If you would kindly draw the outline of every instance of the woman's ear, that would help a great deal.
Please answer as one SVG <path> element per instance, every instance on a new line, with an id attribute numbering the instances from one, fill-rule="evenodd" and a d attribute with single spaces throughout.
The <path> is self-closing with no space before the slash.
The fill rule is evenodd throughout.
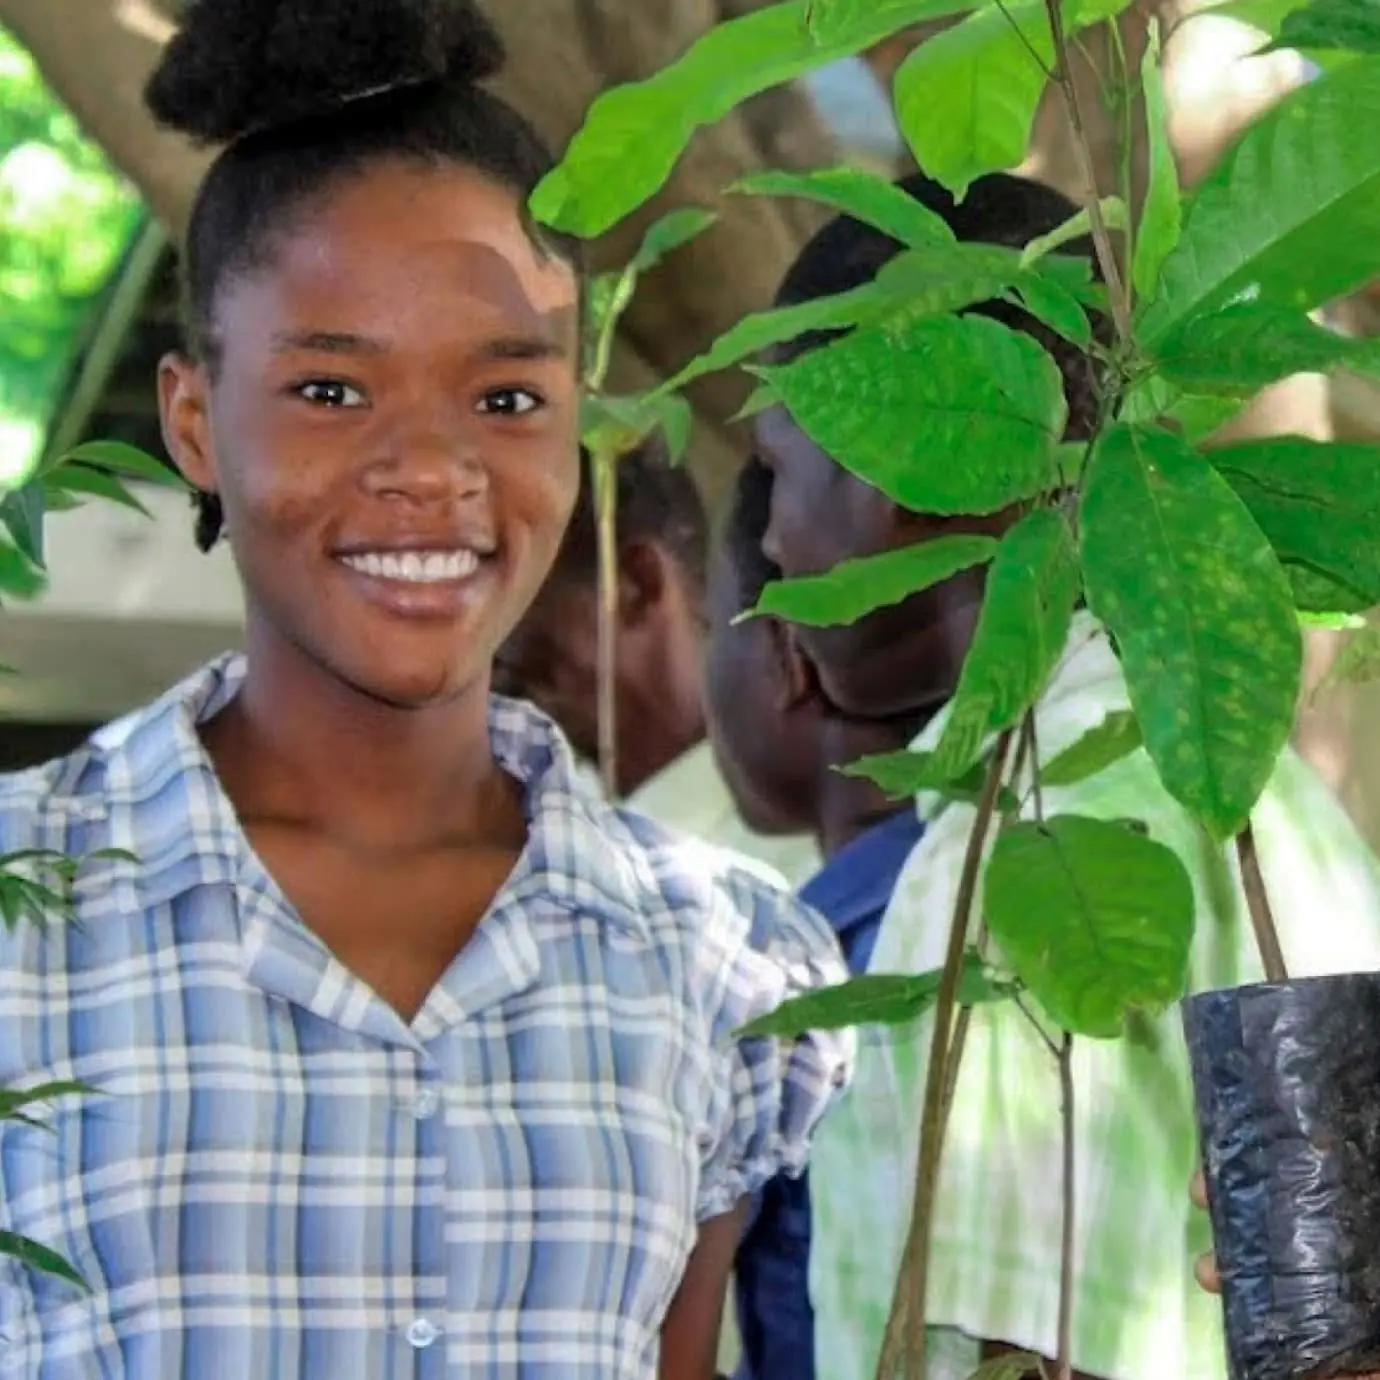
<path id="1" fill-rule="evenodd" d="M 622 545 L 618 554 L 619 580 L 619 625 L 625 628 L 635 628 L 652 620 L 664 606 L 673 580 L 669 554 L 656 541 L 634 540 Z"/>
<path id="2" fill-rule="evenodd" d="M 205 368 L 181 353 L 169 353 L 160 362 L 158 372 L 158 393 L 162 436 L 167 450 L 185 479 L 196 489 L 209 493 L 219 492 L 218 469 L 209 417 L 209 383 Z"/>

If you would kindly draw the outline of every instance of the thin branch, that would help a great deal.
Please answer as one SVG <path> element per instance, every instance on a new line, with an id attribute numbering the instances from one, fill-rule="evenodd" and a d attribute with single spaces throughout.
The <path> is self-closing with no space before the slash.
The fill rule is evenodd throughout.
<path id="1" fill-rule="evenodd" d="M 1050 83 L 1057 82 L 1057 77 L 1012 15 L 1003 0 L 996 0 L 996 6 L 1016 34 L 1039 69 Z"/>
<path id="2" fill-rule="evenodd" d="M 943 972 L 937 997 L 923 1105 L 917 1175 L 911 1220 L 876 1373 L 878 1380 L 892 1380 L 903 1358 L 907 1380 L 923 1380 L 925 1372 L 926 1310 L 931 1229 L 945 1127 L 945 1089 L 950 1086 L 949 1056 L 956 1043 L 955 1014 L 969 924 L 986 839 L 994 816 L 1014 733 L 1009 729 L 1001 734 L 992 756 L 965 855 L 951 923 Z"/>
<path id="3" fill-rule="evenodd" d="M 618 584 L 616 456 L 597 449 L 592 457 L 597 511 L 598 583 L 599 599 L 597 634 L 597 673 L 598 757 L 601 781 L 606 795 L 611 801 L 617 798 L 617 724 L 616 659 Z"/>
<path id="4" fill-rule="evenodd" d="M 1086 191 L 1086 201 L 1095 251 L 1107 286 L 1117 338 L 1125 346 L 1131 341 L 1131 319 L 1129 303 L 1106 222 L 1101 210 L 1096 176 L 1091 157 L 1089 141 L 1075 82 L 1071 76 L 1068 59 L 1069 46 L 1061 9 L 1062 0 L 1045 0 L 1054 43 L 1056 62 L 1056 81 L 1062 92 L 1070 120 L 1073 150 Z"/>
<path id="5" fill-rule="evenodd" d="M 1235 840 L 1241 869 L 1243 888 L 1266 979 L 1271 983 L 1288 982 L 1288 974 L 1271 906 L 1260 867 L 1253 829 L 1249 821 Z"/>
<path id="6" fill-rule="evenodd" d="M 1056 1370 L 1057 1380 L 1072 1380 L 1071 1342 L 1073 1297 L 1073 1255 L 1076 1218 L 1075 1187 L 1075 1167 L 1074 1085 L 1072 1071 L 1072 1036 L 1065 1031 L 1061 1048 L 1057 1050 L 1060 1078 L 1063 1163 L 1062 1184 L 1062 1222 Z"/>
<path id="7" fill-rule="evenodd" d="M 1052 1057 L 1057 1060 L 1060 1056 L 1060 1048 L 1044 1028 L 1035 1012 L 1032 1010 L 1020 991 L 1014 991 L 1012 995 L 1012 999 L 1018 1009 L 1048 1049 Z"/>
<path id="8" fill-rule="evenodd" d="M 1044 823 L 1044 813 L 1040 771 L 1041 767 L 1038 750 L 1037 727 L 1035 710 L 1032 706 L 1025 717 L 1024 724 L 1028 737 L 1031 765 L 1031 791 L 1036 822 L 1040 824 Z"/>

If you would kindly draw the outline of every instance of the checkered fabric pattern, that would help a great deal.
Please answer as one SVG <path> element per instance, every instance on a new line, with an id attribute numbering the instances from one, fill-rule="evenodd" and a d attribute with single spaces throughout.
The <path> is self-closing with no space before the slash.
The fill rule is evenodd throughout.
<path id="1" fill-rule="evenodd" d="M 1074 1051 L 1076 1192 L 1072 1358 L 1075 1369 L 1108 1380 L 1222 1380 L 1226 1375 L 1219 1305 L 1191 1279 L 1192 1256 L 1208 1247 L 1207 1216 L 1192 1209 L 1186 1188 L 1198 1158 L 1191 1085 L 1179 1013 L 1137 1017 L 1123 1041 L 1079 1040 Z M 929 1318 L 935 1327 L 929 1361 L 930 1380 L 965 1380 L 977 1363 L 976 1338 L 1003 1341 L 1051 1356 L 1056 1352 L 1061 1196 L 1060 1096 L 1056 1065 L 1039 1037 L 1012 1006 L 975 1009 L 948 1128 L 935 1223 Z M 872 1380 L 910 1211 L 932 1019 L 908 1028 L 864 1034 L 854 1085 L 822 1128 L 810 1161 L 814 1226 L 810 1274 L 820 1380 Z M 1287 960 L 1297 976 L 1380 969 L 1380 878 L 1374 857 L 1323 785 L 1293 753 L 1286 753 L 1254 814 L 1255 833 Z M 1088 781 L 1044 793 L 1044 811 L 1144 820 L 1153 836 L 1178 852 L 1194 880 L 1198 919 L 1189 972 L 1190 991 L 1258 982 L 1261 974 L 1233 860 L 1212 846 L 1165 791 L 1143 750 Z M 898 880 L 872 960 L 871 971 L 924 971 L 940 966 L 974 810 L 923 796 L 917 805 L 929 826 Z M 1039 753 L 1048 760 L 1129 701 L 1118 664 L 1093 619 L 1079 615 L 1066 653 L 1038 712 Z M 930 724 L 917 745 L 931 748 L 944 724 Z"/>
<path id="2" fill-rule="evenodd" d="M 825 923 L 713 851 L 604 805 L 579 779 L 560 735 L 529 706 L 495 700 L 490 728 L 497 759 L 525 786 L 531 837 L 521 861 L 476 932 L 410 1026 L 339 963 L 300 921 L 248 845 L 200 745 L 195 725 L 224 707 L 243 679 L 243 661 L 227 657 L 57 764 L 0 780 L 0 849 L 131 850 L 141 861 L 96 863 L 81 877 L 74 920 L 0 935 L 0 1087 L 79 1078 L 101 1092 L 59 1103 L 49 1128 L 0 1123 L 0 1225 L 58 1249 L 91 1284 L 89 1295 L 9 1261 L 0 1264 L 0 1375 L 36 1380 L 343 1380 L 655 1377 L 661 1326 L 701 1222 L 724 1212 L 777 1171 L 800 1172 L 814 1125 L 849 1071 L 850 1040 L 825 1036 L 788 1043 L 734 1039 L 735 1028 L 793 993 L 845 976 L 835 942 Z"/>

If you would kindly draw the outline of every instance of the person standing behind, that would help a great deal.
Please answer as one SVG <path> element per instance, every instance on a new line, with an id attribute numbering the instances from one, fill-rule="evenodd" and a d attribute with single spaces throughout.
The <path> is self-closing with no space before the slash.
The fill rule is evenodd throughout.
<path id="1" fill-rule="evenodd" d="M 898 874 L 924 830 L 913 804 L 889 801 L 869 781 L 844 776 L 836 769 L 866 754 L 900 750 L 913 738 L 924 718 L 911 715 L 878 722 L 852 721 L 828 710 L 788 628 L 771 616 L 734 624 L 740 614 L 755 607 L 766 585 L 780 575 L 761 550 L 771 510 L 772 473 L 754 458 L 740 472 L 722 532 L 712 554 L 709 587 L 710 632 L 706 660 L 706 703 L 714 752 L 743 818 L 762 833 L 806 831 L 818 841 L 824 864 L 797 893 L 832 924 L 853 975 L 865 972 Z M 734 1291 L 741 1356 L 735 1380 L 815 1380 L 814 1317 L 807 1290 L 812 1227 L 808 1173 L 798 1179 L 776 1176 L 757 1194 L 734 1264 Z"/>
<path id="2" fill-rule="evenodd" d="M 226 534 L 245 588 L 247 654 L 220 658 L 57 762 L 0 780 L 0 854 L 50 848 L 87 862 L 65 918 L 0 931 L 0 1087 L 26 1089 L 76 1079 L 98 1090 L 58 1100 L 50 1125 L 11 1119 L 0 1125 L 0 1231 L 34 1239 L 73 1265 L 87 1289 L 13 1258 L 0 1267 L 2 1369 L 30 1380 L 245 1380 L 558 1375 L 564 1380 L 708 1380 L 745 1198 L 779 1170 L 801 1171 L 815 1124 L 848 1074 L 849 1042 L 827 1033 L 785 1044 L 735 1037 L 745 1022 L 846 972 L 828 926 L 791 898 L 719 858 L 687 866 L 678 839 L 582 785 L 566 742 L 541 713 L 490 694 L 493 658 L 550 572 L 577 494 L 581 275 L 575 245 L 534 233 L 526 203 L 552 161 L 522 117 L 481 85 L 503 62 L 493 30 L 468 0 L 196 0 L 150 82 L 148 101 L 162 124 L 222 147 L 196 196 L 184 254 L 189 348 L 162 361 L 158 382 L 164 438 L 199 498 L 201 545 Z"/>
<path id="3" fill-rule="evenodd" d="M 1220 1315 L 1185 1279 L 1184 1250 L 1206 1248 L 1206 1230 L 1183 1193 L 1198 1154 L 1188 1062 L 1177 1011 L 1137 1016 L 1123 1040 L 1074 1042 L 1076 1193 L 1072 1362 L 1077 1372 L 1110 1380 L 1223 1380 Z M 981 1358 L 1013 1347 L 1049 1357 L 1056 1351 L 1060 1262 L 1062 1133 L 1058 1071 L 1043 1038 L 1011 1004 L 998 1004 L 974 1011 L 952 1109 L 935 1212 L 929 1302 L 931 1376 L 966 1380 Z M 820 1374 L 831 1380 L 871 1380 L 879 1355 L 910 1210 L 932 1019 L 864 1038 L 855 1086 L 824 1130 L 812 1162 L 814 1229 L 811 1275 Z M 1380 878 L 1372 855 L 1323 785 L 1292 752 L 1286 752 L 1253 816 L 1260 854 L 1292 971 L 1302 975 L 1380 967 Z M 935 745 L 982 605 L 983 574 L 973 570 L 843 628 L 798 630 L 795 636 L 829 703 L 850 714 L 934 713 L 916 747 Z M 774 475 L 766 550 L 787 576 L 816 574 L 838 563 L 955 532 L 1002 533 L 1016 513 L 975 520 L 907 512 L 847 472 L 776 406 L 756 419 L 757 450 Z M 1083 783 L 1044 793 L 1046 811 L 1138 820 L 1181 857 L 1193 880 L 1199 919 L 1187 977 L 1190 990 L 1248 984 L 1262 975 L 1233 862 L 1207 848 L 1188 814 L 1166 793 L 1148 756 L 1140 750 Z M 926 796 L 917 802 L 927 829 L 902 870 L 871 959 L 876 970 L 919 973 L 940 967 L 974 810 L 968 804 Z M 1126 685 L 1103 630 L 1082 611 L 1038 712 L 1039 756 L 1046 761 L 1128 704 Z M 949 223 L 959 240 L 1017 246 L 1064 223 L 1076 210 L 1066 198 L 1024 179 L 998 174 L 975 181 L 961 204 L 923 176 L 900 184 Z M 786 305 L 860 287 L 902 248 L 872 227 L 841 217 L 822 230 L 790 269 L 778 300 Z M 1089 437 L 1097 416 L 1092 367 L 1087 357 L 1007 302 L 975 309 L 1041 341 L 1063 374 L 1071 440 Z M 785 354 L 816 348 L 831 337 L 796 340 Z"/>
<path id="4" fill-rule="evenodd" d="M 818 849 L 802 825 L 770 834 L 752 828 L 736 808 L 706 738 L 703 681 L 706 629 L 705 597 L 708 519 L 690 471 L 671 463 L 662 442 L 654 437 L 620 458 L 617 465 L 616 520 L 619 577 L 615 658 L 617 790 L 627 807 L 798 883 L 818 866 Z M 599 596 L 597 530 L 591 457 L 582 450 L 580 493 L 556 566 L 525 617 L 499 652 L 500 689 L 533 702 L 556 720 L 585 761 L 598 763 L 598 655 Z"/>

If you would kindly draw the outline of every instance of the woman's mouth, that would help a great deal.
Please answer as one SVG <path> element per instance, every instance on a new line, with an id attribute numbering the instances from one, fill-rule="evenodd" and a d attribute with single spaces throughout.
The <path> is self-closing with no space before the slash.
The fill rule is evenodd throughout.
<path id="1" fill-rule="evenodd" d="M 342 563 L 358 573 L 374 578 L 421 585 L 452 583 L 465 580 L 479 570 L 480 558 L 474 550 L 402 551 L 369 551 L 340 556 Z"/>

